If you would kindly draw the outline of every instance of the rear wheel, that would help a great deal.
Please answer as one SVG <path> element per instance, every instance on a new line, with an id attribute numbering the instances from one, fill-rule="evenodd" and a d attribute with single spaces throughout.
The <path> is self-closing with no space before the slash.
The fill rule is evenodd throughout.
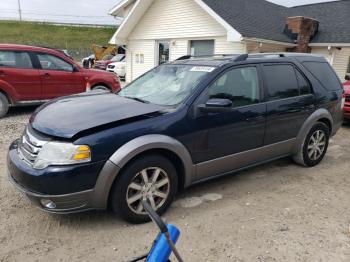
<path id="1" fill-rule="evenodd" d="M 177 185 L 178 183 L 176 169 L 168 159 L 158 155 L 148 155 L 137 159 L 130 163 L 123 171 L 113 187 L 110 199 L 113 212 L 120 214 L 126 221 L 133 223 L 142 223 L 147 222 L 150 220 L 141 203 L 142 200 L 147 200 L 154 210 L 161 216 L 168 208 L 174 199 L 177 189 Z"/>
<path id="2" fill-rule="evenodd" d="M 327 151 L 329 142 L 329 138 L 330 132 L 328 126 L 323 123 L 317 122 L 312 128 L 307 135 L 304 142 L 303 146 L 300 151 L 298 156 L 295 157 L 296 162 L 305 166 L 312 167 L 318 165 L 323 159 Z"/>
<path id="3" fill-rule="evenodd" d="M 4 94 L 0 93 L 0 118 L 4 117 L 7 113 L 9 108 L 9 103 L 7 98 Z"/>

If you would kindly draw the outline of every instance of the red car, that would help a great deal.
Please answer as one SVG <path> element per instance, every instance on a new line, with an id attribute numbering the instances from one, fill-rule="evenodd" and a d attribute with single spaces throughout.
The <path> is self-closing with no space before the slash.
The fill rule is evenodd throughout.
<path id="1" fill-rule="evenodd" d="M 350 120 L 350 80 L 349 80 L 343 84 L 344 90 L 345 101 L 344 108 L 344 117 L 346 120 Z"/>
<path id="2" fill-rule="evenodd" d="M 84 92 L 93 89 L 100 89 L 109 90 L 115 92 L 120 90 L 120 83 L 118 77 L 111 73 L 97 70 L 85 69 L 79 65 L 63 52 L 53 49 L 11 44 L 0 44 L 0 117 L 6 115 L 9 107 L 14 106 L 33 104 L 39 104 L 51 99 L 61 96 L 69 95 Z"/>
<path id="3" fill-rule="evenodd" d="M 115 56 L 109 55 L 107 56 L 102 60 L 96 62 L 95 64 L 95 68 L 98 69 L 102 70 L 106 70 L 109 64 L 116 62 L 121 62 L 125 60 L 125 54 L 118 54 Z"/>

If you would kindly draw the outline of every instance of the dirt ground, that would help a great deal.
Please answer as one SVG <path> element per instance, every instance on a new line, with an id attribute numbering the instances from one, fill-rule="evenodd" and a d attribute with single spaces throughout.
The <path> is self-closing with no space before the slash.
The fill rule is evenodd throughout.
<path id="1" fill-rule="evenodd" d="M 186 261 L 350 261 L 350 125 L 346 124 L 332 140 L 326 158 L 319 166 L 309 169 L 297 166 L 288 159 L 284 159 L 196 186 L 181 192 L 177 200 L 166 214 L 167 220 L 180 228 L 182 235 L 177 246 Z M 146 252 L 157 233 L 157 229 L 151 224 L 135 226 L 127 224 L 109 212 L 93 212 L 61 216 L 47 214 L 37 209 L 8 182 L 6 171 L 6 154 L 9 142 L 20 136 L 33 108 L 12 109 L 9 116 L 0 120 L 0 261 L 124 261 Z"/>

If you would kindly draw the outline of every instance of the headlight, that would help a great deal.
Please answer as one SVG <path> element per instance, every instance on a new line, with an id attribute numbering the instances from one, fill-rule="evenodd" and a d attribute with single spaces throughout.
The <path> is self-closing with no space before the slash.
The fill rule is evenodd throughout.
<path id="1" fill-rule="evenodd" d="M 42 148 L 38 155 L 33 167 L 37 169 L 43 169 L 51 165 L 70 165 L 74 164 L 90 162 L 91 160 L 91 151 L 89 146 L 83 145 L 76 145 L 69 143 L 51 142 L 47 142 Z"/>

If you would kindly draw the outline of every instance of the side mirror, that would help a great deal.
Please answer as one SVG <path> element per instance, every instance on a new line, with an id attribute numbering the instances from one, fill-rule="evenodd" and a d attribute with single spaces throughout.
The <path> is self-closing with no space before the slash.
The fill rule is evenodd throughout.
<path id="1" fill-rule="evenodd" d="M 210 113 L 211 113 L 230 112 L 232 109 L 232 101 L 228 99 L 210 99 L 204 104 L 199 105 L 199 107 L 200 111 Z"/>
<path id="2" fill-rule="evenodd" d="M 350 80 L 350 75 L 348 74 L 345 76 L 345 80 L 348 81 Z"/>
<path id="3" fill-rule="evenodd" d="M 75 65 L 73 65 L 73 71 L 71 72 L 79 72 L 79 68 Z"/>

